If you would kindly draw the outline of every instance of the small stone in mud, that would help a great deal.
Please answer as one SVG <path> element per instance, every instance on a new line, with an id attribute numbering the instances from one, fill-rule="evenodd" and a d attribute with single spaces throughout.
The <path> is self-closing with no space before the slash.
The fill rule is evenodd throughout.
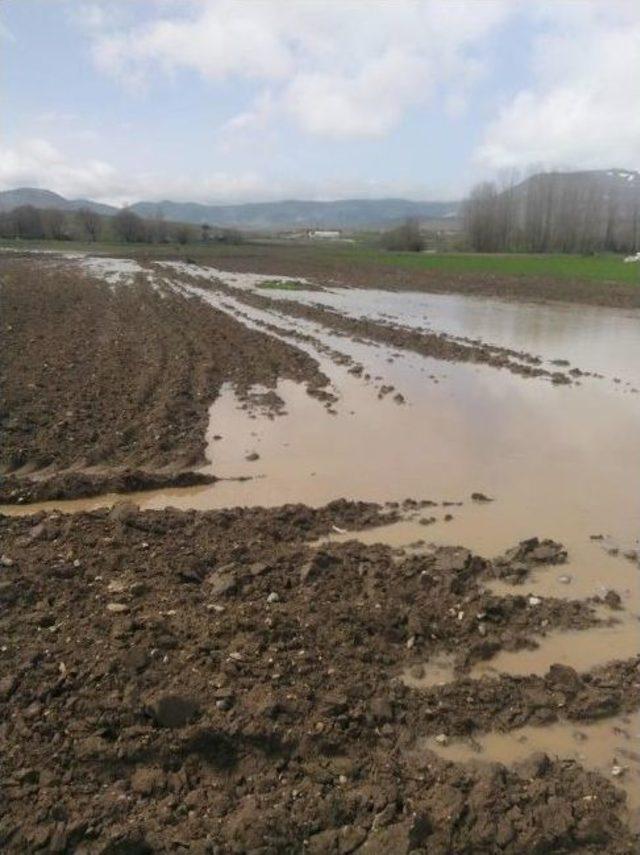
<path id="1" fill-rule="evenodd" d="M 106 609 L 109 612 L 115 614 L 123 614 L 129 612 L 129 606 L 123 603 L 112 602 L 107 604 Z"/>
<path id="2" fill-rule="evenodd" d="M 125 667 L 132 671 L 142 671 L 148 665 L 148 655 L 146 649 L 139 647 L 133 647 L 127 651 L 123 658 L 123 660 Z"/>
<path id="3" fill-rule="evenodd" d="M 189 698 L 178 695 L 164 695 L 153 702 L 150 708 L 151 715 L 155 721 L 159 726 L 173 729 L 183 727 L 197 715 L 198 711 L 198 707 L 195 701 Z"/>
<path id="4" fill-rule="evenodd" d="M 570 584 L 572 580 L 572 576 L 568 574 L 563 574 L 558 577 L 558 582 L 562 583 L 563 584 Z"/>
<path id="5" fill-rule="evenodd" d="M 604 597 L 604 602 L 612 609 L 617 610 L 621 608 L 621 598 L 619 594 L 615 591 L 610 589 L 606 593 Z"/>
<path id="6" fill-rule="evenodd" d="M 540 604 L 542 600 L 538 597 L 532 595 L 528 598 L 528 602 L 530 606 L 536 606 Z"/>
<path id="7" fill-rule="evenodd" d="M 421 664 L 416 664 L 410 667 L 409 672 L 410 676 L 415 679 L 420 679 L 424 678 L 425 674 L 425 667 Z"/>
<path id="8" fill-rule="evenodd" d="M 234 572 L 227 571 L 222 568 L 213 575 L 209 577 L 210 590 L 213 595 L 218 596 L 228 595 L 234 593 L 238 587 L 238 579 Z"/>
<path id="9" fill-rule="evenodd" d="M 123 500 L 114 505 L 109 514 L 109 519 L 113 521 L 124 523 L 136 517 L 139 512 L 139 506 L 133 502 L 128 500 Z"/>
<path id="10" fill-rule="evenodd" d="M 2 554 L 0 558 L 0 564 L 4 567 L 12 567 L 15 563 L 13 559 L 6 554 Z"/>
<path id="11" fill-rule="evenodd" d="M 448 736 L 446 734 L 442 733 L 438 734 L 435 738 L 435 742 L 439 744 L 444 746 L 448 744 L 449 740 Z"/>
<path id="12" fill-rule="evenodd" d="M 481 492 L 473 492 L 471 495 L 471 499 L 476 502 L 481 503 L 491 502 L 494 500 Z"/>
<path id="13" fill-rule="evenodd" d="M 267 599 L 267 603 L 272 604 L 272 603 L 276 603 L 280 601 L 280 597 L 278 593 L 276 592 L 272 592 L 268 595 Z"/>
<path id="14" fill-rule="evenodd" d="M 260 457 L 260 455 L 256 452 L 252 452 L 246 456 L 245 459 L 250 462 L 252 462 L 257 461 Z"/>
<path id="15" fill-rule="evenodd" d="M 133 773 L 130 784 L 133 792 L 146 796 L 151 794 L 155 791 L 164 787 L 165 781 L 165 775 L 163 771 L 159 769 L 145 768 L 139 768 Z"/>

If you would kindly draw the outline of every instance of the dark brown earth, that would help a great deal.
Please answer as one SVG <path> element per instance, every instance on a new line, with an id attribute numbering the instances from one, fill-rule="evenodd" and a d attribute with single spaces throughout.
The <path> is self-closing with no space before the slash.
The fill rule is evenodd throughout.
<path id="1" fill-rule="evenodd" d="M 48 468 L 51 472 L 92 469 L 93 485 L 103 476 L 105 490 L 110 489 L 108 469 L 141 468 L 151 480 L 154 470 L 170 467 L 172 472 L 203 463 L 208 410 L 225 380 L 233 383 L 242 398 L 255 382 L 273 389 L 280 376 L 307 382 L 312 392 L 321 389 L 328 382 L 313 359 L 297 348 L 246 327 L 213 307 L 203 312 L 201 302 L 167 291 L 160 293 L 142 281 L 130 286 L 112 288 L 67 266 L 29 259 L 0 260 L 0 281 L 2 303 L 0 365 L 0 472 L 25 475 Z M 86 485 L 66 495 L 87 495 Z"/>
<path id="2" fill-rule="evenodd" d="M 42 478 L 30 478 L 25 476 L 7 475 L 0 479 L 0 503 L 5 504 L 41 502 L 74 498 L 83 498 L 112 493 L 130 493 L 180 487 L 190 487 L 215 483 L 218 479 L 213 475 L 201 472 L 187 471 L 164 473 L 125 469 L 121 471 L 110 471 L 105 474 L 95 474 L 71 471 Z"/>
<path id="3" fill-rule="evenodd" d="M 4 752 L 0 845 L 6 853 L 47 852 L 377 853 L 578 852 L 633 853 L 636 842 L 626 824 L 623 793 L 597 773 L 540 754 L 511 769 L 497 764 L 477 768 L 447 763 L 420 746 L 423 736 L 512 728 L 564 718 L 582 721 L 636 709 L 640 704 L 639 660 L 616 663 L 582 675 L 556 665 L 543 677 L 468 679 L 423 691 L 409 689 L 396 678 L 406 664 L 442 651 L 454 652 L 462 672 L 475 659 L 501 649 L 533 644 L 547 628 L 585 628 L 597 621 L 590 603 L 543 599 L 533 608 L 524 596 L 498 597 L 482 591 L 480 579 L 498 574 L 493 564 L 460 548 L 439 548 L 418 556 L 356 542 L 312 546 L 322 534 L 390 522 L 397 511 L 341 501 L 317 510 L 296 506 L 203 512 L 141 511 L 129 503 L 87 514 L 0 518 L 0 663 L 0 737 Z M 497 566 L 522 559 L 517 549 Z"/>

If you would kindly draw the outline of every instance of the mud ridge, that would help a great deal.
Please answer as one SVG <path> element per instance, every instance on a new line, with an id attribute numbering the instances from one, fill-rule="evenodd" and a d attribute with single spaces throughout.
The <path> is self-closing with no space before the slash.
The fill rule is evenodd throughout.
<path id="1" fill-rule="evenodd" d="M 186 471 L 171 473 L 163 473 L 140 470 L 125 470 L 104 474 L 81 472 L 58 473 L 45 478 L 21 477 L 11 475 L 3 477 L 0 481 L 0 504 L 16 504 L 85 498 L 115 493 L 122 494 L 172 488 L 189 487 L 212 484 L 219 480 L 216 476 L 202 472 Z"/>
<path id="2" fill-rule="evenodd" d="M 290 299 L 273 299 L 257 293 L 231 288 L 220 282 L 214 286 L 208 282 L 208 287 L 221 291 L 250 306 L 318 323 L 326 327 L 336 334 L 373 341 L 394 348 L 409 350 L 431 358 L 447 361 L 484 364 L 497 368 L 504 368 L 515 374 L 525 377 L 545 377 L 555 384 L 570 384 L 574 381 L 568 374 L 561 371 L 550 371 L 540 366 L 539 358 L 526 353 L 424 330 L 416 330 L 366 318 L 353 318 L 317 305 L 306 305 Z M 578 369 L 573 369 L 575 377 L 583 373 Z"/>

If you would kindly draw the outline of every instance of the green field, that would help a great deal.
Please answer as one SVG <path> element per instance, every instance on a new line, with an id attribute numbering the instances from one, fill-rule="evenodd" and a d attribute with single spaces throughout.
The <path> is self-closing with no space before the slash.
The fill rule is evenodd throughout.
<path id="1" fill-rule="evenodd" d="M 358 268 L 364 271 L 382 267 L 427 274 L 431 271 L 456 276 L 490 275 L 591 283 L 640 285 L 640 263 L 624 263 L 622 255 L 606 254 L 588 256 L 562 255 L 447 253 L 418 253 L 386 251 L 365 242 L 325 244 L 309 243 L 281 243 L 265 240 L 248 241 L 239 245 L 193 243 L 188 245 L 166 244 L 89 243 L 50 241 L 20 241 L 2 240 L 0 247 L 25 250 L 46 249 L 62 252 L 79 251 L 144 259 L 163 258 L 190 260 L 198 263 L 223 264 L 225 258 L 240 260 L 250 269 L 250 260 L 268 260 L 277 266 L 278 261 L 303 265 L 308 262 L 313 271 Z"/>
<path id="2" fill-rule="evenodd" d="M 354 262 L 385 264 L 411 270 L 436 270 L 454 274 L 471 274 L 475 273 L 534 277 L 636 283 L 640 283 L 640 263 L 624 263 L 623 256 L 607 254 L 589 256 L 559 255 L 451 253 L 443 254 L 387 252 L 372 248 L 354 246 L 347 252 Z"/>

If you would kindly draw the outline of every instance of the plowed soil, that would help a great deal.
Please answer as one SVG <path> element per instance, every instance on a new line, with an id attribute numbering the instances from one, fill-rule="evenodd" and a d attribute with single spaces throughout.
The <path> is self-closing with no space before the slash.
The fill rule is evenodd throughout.
<path id="1" fill-rule="evenodd" d="M 473 768 L 448 763 L 420 746 L 424 736 L 463 734 L 564 720 L 583 721 L 632 709 L 638 705 L 638 661 L 631 660 L 582 675 L 567 667 L 554 665 L 546 676 L 462 681 L 419 693 L 407 688 L 397 677 L 406 664 L 444 650 L 457 654 L 459 667 L 504 647 L 532 644 L 544 627 L 589 627 L 595 619 L 590 603 L 543 599 L 533 608 L 523 596 L 499 598 L 483 592 L 478 580 L 496 571 L 492 564 L 464 550 L 443 548 L 412 557 L 355 541 L 316 548 L 309 543 L 336 527 L 363 528 L 395 518 L 376 506 L 340 501 L 315 511 L 303 506 L 210 512 L 138 511 L 130 502 L 89 514 L 2 519 L 2 674 L 1 691 L 4 809 L 0 826 L 0 844 L 7 852 L 260 852 L 467 853 L 478 852 L 634 852 L 634 841 L 625 823 L 623 794 L 599 774 L 538 754 L 513 769 L 495 765 Z"/>
<path id="2" fill-rule="evenodd" d="M 242 396 L 253 383 L 273 388 L 280 377 L 304 381 L 317 388 L 327 383 L 313 359 L 300 350 L 246 327 L 214 308 L 203 312 L 201 303 L 167 290 L 156 290 L 142 279 L 126 287 L 114 287 L 83 275 L 80 271 L 29 259 L 1 261 L 2 343 L 0 354 L 0 421 L 2 432 L 0 471 L 24 475 L 32 471 L 94 468 L 155 470 L 166 467 L 178 470 L 203 463 L 209 407 L 225 381 L 231 381 Z M 86 483 L 73 488 L 69 478 L 67 495 L 86 495 Z"/>

